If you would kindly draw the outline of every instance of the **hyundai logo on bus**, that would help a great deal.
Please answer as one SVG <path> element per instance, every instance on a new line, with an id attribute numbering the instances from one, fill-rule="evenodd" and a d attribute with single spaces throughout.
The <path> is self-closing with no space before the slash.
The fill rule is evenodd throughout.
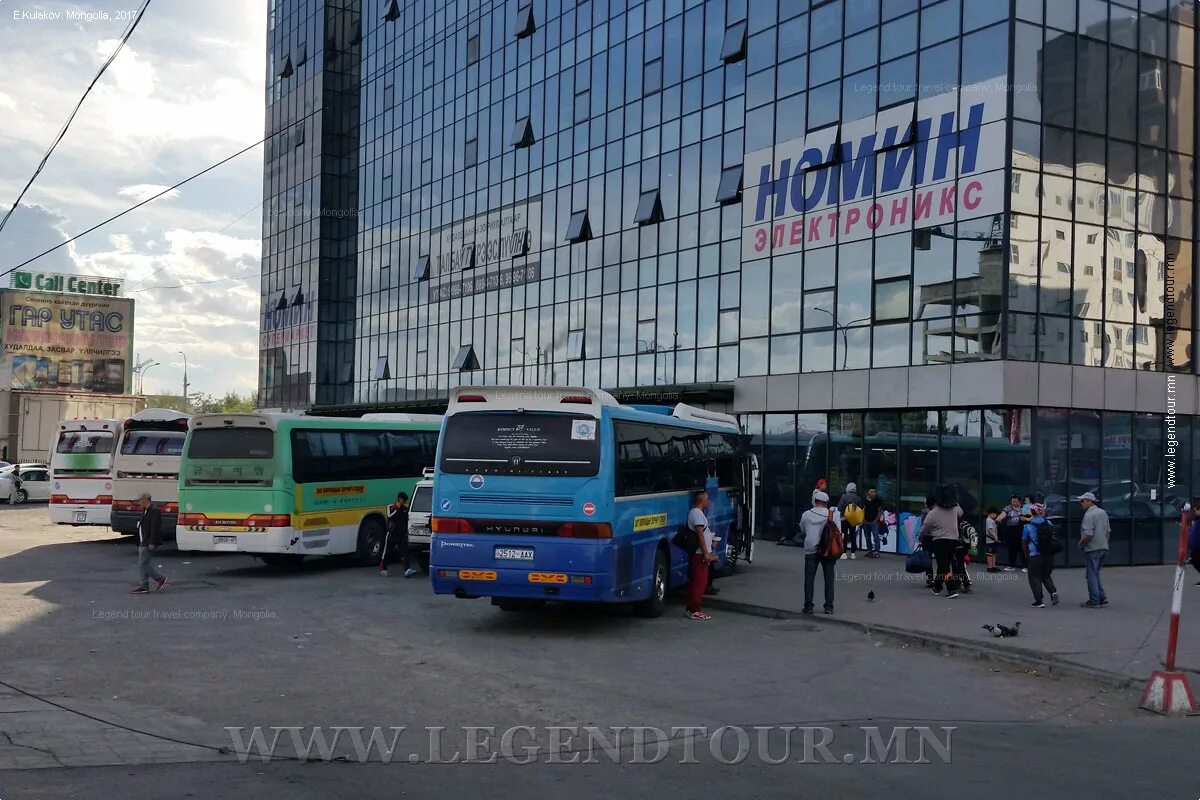
<path id="1" fill-rule="evenodd" d="M 483 487 L 485 482 L 483 476 L 478 474 L 470 476 L 469 485 L 474 489 L 479 489 Z"/>
<path id="2" fill-rule="evenodd" d="M 955 221 L 956 217 L 983 216 L 1003 211 L 1003 163 L 992 164 L 994 150 L 1004 152 L 1003 126 L 990 126 L 989 103 L 982 101 L 968 105 L 964 89 L 965 122 L 959 131 L 958 99 L 953 95 L 921 100 L 921 107 L 951 108 L 915 120 L 912 103 L 880 112 L 877 117 L 829 127 L 775 146 L 764 161 L 765 150 L 746 156 L 745 175 L 757 183 L 757 197 L 743 239 L 747 256 L 803 250 Z"/>
<path id="3" fill-rule="evenodd" d="M 452 505 L 450 499 L 445 499 L 441 501 L 440 506 L 443 511 L 449 511 Z"/>

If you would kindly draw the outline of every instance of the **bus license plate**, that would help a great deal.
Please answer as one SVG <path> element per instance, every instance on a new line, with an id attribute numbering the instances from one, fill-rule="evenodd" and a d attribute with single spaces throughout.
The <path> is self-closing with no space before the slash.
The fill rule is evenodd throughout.
<path id="1" fill-rule="evenodd" d="M 236 549 L 237 543 L 237 536 L 214 536 L 213 539 L 214 547 L 218 549 Z"/>
<path id="2" fill-rule="evenodd" d="M 512 560 L 519 560 L 530 561 L 534 559 L 534 552 L 533 548 L 496 547 L 494 553 L 495 559 Z"/>
<path id="3" fill-rule="evenodd" d="M 74 514 L 74 521 L 77 523 L 82 523 L 86 522 L 86 512 L 80 511 L 75 511 Z"/>

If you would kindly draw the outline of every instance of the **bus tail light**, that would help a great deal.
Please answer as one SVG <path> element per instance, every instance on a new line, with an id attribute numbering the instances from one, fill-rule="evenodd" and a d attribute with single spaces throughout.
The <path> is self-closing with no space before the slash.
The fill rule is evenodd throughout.
<path id="1" fill-rule="evenodd" d="M 455 534 L 466 533 L 474 533 L 474 528 L 468 520 L 459 518 L 437 517 L 431 518 L 431 528 L 433 533 Z"/>
<path id="2" fill-rule="evenodd" d="M 566 522 L 558 528 L 558 536 L 562 538 L 603 539 L 612 539 L 611 526 L 607 523 L 573 522 Z"/>
<path id="3" fill-rule="evenodd" d="M 57 494 L 52 494 L 49 499 L 49 504 L 65 504 L 69 502 L 69 499 L 67 495 Z"/>
<path id="4" fill-rule="evenodd" d="M 292 524 L 291 516 L 287 514 L 258 514 L 249 516 L 244 523 L 249 527 L 290 527 Z"/>
<path id="5" fill-rule="evenodd" d="M 160 510 L 165 513 L 178 513 L 178 504 L 175 502 L 168 502 L 162 504 Z"/>
<path id="6" fill-rule="evenodd" d="M 193 513 L 178 514 L 177 524 L 185 526 L 201 526 L 207 524 L 207 517 L 203 514 Z"/>
<path id="7" fill-rule="evenodd" d="M 461 395 L 456 399 L 460 403 L 482 403 L 486 402 L 486 397 L 482 395 Z"/>
<path id="8" fill-rule="evenodd" d="M 593 401 L 590 397 L 586 396 L 568 395 L 560 399 L 560 403 L 565 404 L 574 404 L 591 405 Z"/>
<path id="9" fill-rule="evenodd" d="M 124 500 L 115 500 L 112 505 L 114 511 L 132 511 L 137 510 L 137 506 L 134 501 Z"/>

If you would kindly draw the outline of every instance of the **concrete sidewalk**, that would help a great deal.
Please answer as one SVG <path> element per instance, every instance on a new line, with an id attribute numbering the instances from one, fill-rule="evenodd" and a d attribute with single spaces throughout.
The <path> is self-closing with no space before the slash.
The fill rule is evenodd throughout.
<path id="1" fill-rule="evenodd" d="M 1141 684 L 1165 657 L 1175 567 L 1171 566 L 1105 568 L 1102 577 L 1110 602 L 1100 610 L 1079 607 L 1088 598 L 1083 568 L 1059 569 L 1053 575 L 1062 602 L 1057 607 L 1031 608 L 1032 596 L 1026 574 L 1019 571 L 990 574 L 979 564 L 969 567 L 974 590 L 955 599 L 935 596 L 926 587 L 924 574 L 906 574 L 903 555 L 885 554 L 878 559 L 866 559 L 861 552 L 856 560 L 842 559 L 837 565 L 835 615 L 822 614 L 823 588 L 820 572 L 816 580 L 814 621 L 845 625 L 952 653 L 1002 662 L 1024 668 L 1096 680 L 1115 686 Z M 753 565 L 740 564 L 737 573 L 718 581 L 719 597 L 704 598 L 709 608 L 781 618 L 800 616 L 803 605 L 803 551 L 758 541 Z M 1200 577 L 1190 566 L 1186 577 L 1177 667 L 1200 674 L 1200 587 L 1193 586 Z M 980 626 L 999 622 L 1011 626 L 1018 621 L 1022 622 L 1019 638 L 994 638 Z"/>

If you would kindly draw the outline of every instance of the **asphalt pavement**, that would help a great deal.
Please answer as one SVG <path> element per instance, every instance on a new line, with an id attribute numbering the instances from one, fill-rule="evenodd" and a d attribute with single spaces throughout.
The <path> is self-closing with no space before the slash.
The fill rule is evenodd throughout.
<path id="1" fill-rule="evenodd" d="M 653 793 L 676 797 L 1000 797 L 1086 794 L 1089 798 L 1200 795 L 1189 770 L 1198 719 L 1160 719 L 1136 710 L 1137 693 L 1075 678 L 1055 679 L 1013 667 L 950 657 L 820 620 L 770 619 L 715 610 L 711 623 L 686 620 L 678 599 L 659 620 L 641 620 L 622 609 L 552 606 L 535 613 L 503 613 L 484 602 L 433 596 L 423 579 L 381 578 L 376 570 L 317 560 L 288 572 L 272 571 L 247 556 L 204 556 L 163 549 L 156 560 L 172 581 L 162 593 L 134 597 L 135 553 L 131 542 L 100 529 L 59 527 L 46 524 L 44 507 L 0 508 L 0 798 L 448 796 L 523 797 L 568 793 L 582 798 Z M 364 763 L 351 737 L 341 736 L 324 763 L 314 751 L 307 762 L 296 760 L 313 735 L 358 726 L 403 729 L 386 764 L 380 748 Z M 235 740 L 251 741 L 255 725 L 280 734 L 268 762 L 233 753 Z M 719 583 L 732 595 L 734 583 L 755 581 L 756 564 L 743 575 Z"/>

